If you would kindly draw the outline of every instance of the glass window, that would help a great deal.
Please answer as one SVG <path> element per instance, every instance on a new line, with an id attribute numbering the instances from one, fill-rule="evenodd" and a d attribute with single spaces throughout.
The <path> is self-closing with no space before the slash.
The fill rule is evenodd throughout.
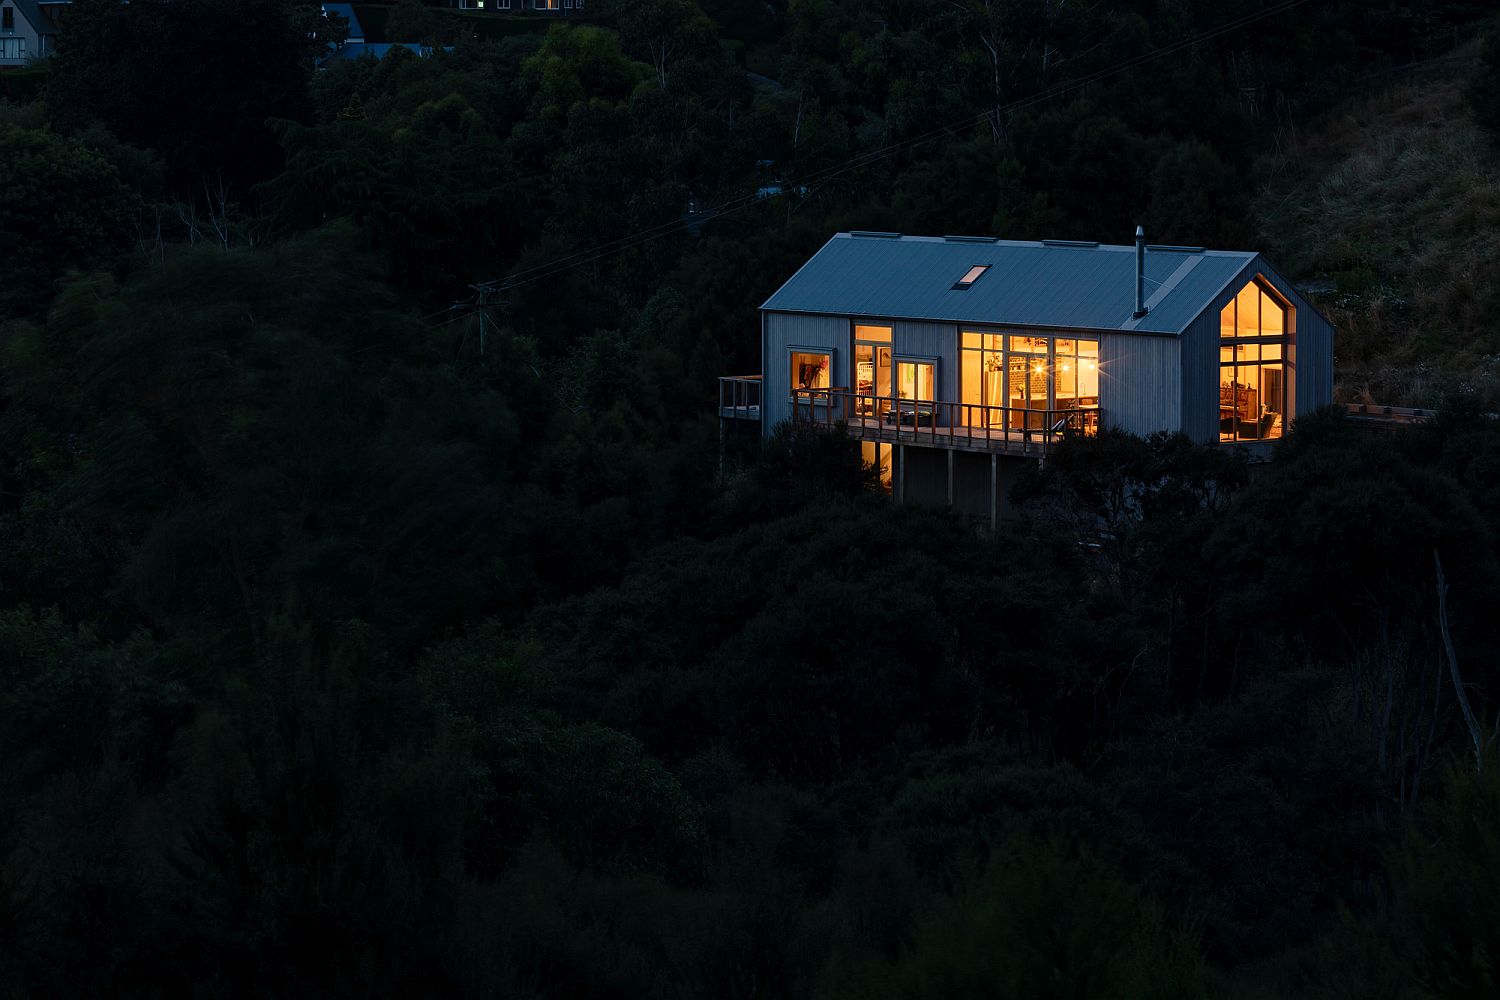
<path id="1" fill-rule="evenodd" d="M 1284 364 L 1287 329 L 1287 308 L 1257 281 L 1251 281 L 1221 311 L 1220 380 L 1220 440 L 1244 440 L 1278 438 L 1284 434 L 1287 422 L 1285 369 Z"/>
<path id="2" fill-rule="evenodd" d="M 816 352 L 792 351 L 790 359 L 791 385 L 793 389 L 829 389 L 830 385 L 831 352 Z"/>
<path id="3" fill-rule="evenodd" d="M 1009 340 L 1009 350 L 1013 353 L 1028 353 L 1045 355 L 1049 352 L 1050 342 L 1046 337 L 1012 336 Z"/>
<path id="4" fill-rule="evenodd" d="M 988 270 L 989 265 L 975 265 L 968 270 L 963 276 L 954 286 L 955 289 L 966 289 L 972 285 L 984 273 Z"/>
<path id="5" fill-rule="evenodd" d="M 1098 341 L 1061 338 L 1055 341 L 1053 375 L 1055 409 L 1098 407 Z"/>
<path id="6" fill-rule="evenodd" d="M 1287 334 L 1286 307 L 1253 280 L 1239 292 L 1221 311 L 1220 332 L 1221 338 L 1241 337 L 1281 338 Z"/>
<path id="7" fill-rule="evenodd" d="M 892 328 L 888 326 L 856 325 L 854 329 L 854 339 L 858 341 L 876 343 L 892 343 Z"/>
<path id="8" fill-rule="evenodd" d="M 931 401 L 935 400 L 935 363 L 931 362 L 897 360 L 898 397 L 904 400 Z"/>
<path id="9" fill-rule="evenodd" d="M 1262 290 L 1260 297 L 1260 332 L 1262 336 L 1273 337 L 1279 337 L 1285 334 L 1285 310 Z"/>
<path id="10" fill-rule="evenodd" d="M 893 449 L 891 445 L 865 441 L 860 443 L 862 459 L 865 465 L 873 467 L 877 471 L 881 487 L 886 490 L 890 489 L 892 480 L 891 469 Z"/>

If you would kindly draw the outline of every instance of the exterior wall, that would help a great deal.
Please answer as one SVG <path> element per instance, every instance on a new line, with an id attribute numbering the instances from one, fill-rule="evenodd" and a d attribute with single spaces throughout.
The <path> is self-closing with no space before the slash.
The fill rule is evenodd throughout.
<path id="1" fill-rule="evenodd" d="M 1174 430 L 1182 426 L 1181 353 L 1179 337 L 1126 333 L 1100 333 L 1100 404 L 1104 421 L 1110 426 L 1143 436 L 1161 430 Z"/>
<path id="2" fill-rule="evenodd" d="M 767 437 L 776 425 L 791 417 L 791 375 L 789 354 L 793 347 L 829 350 L 832 354 L 830 372 L 834 387 L 843 385 L 847 377 L 850 340 L 850 324 L 847 318 L 767 312 L 762 314 L 762 431 Z"/>
<path id="3" fill-rule="evenodd" d="M 527 10 L 553 15 L 571 14 L 584 9 L 586 5 L 585 0 L 556 0 L 556 7 L 549 7 L 546 0 L 450 0 L 450 5 L 466 10 L 482 10 L 488 12 L 516 12 Z"/>
<path id="4" fill-rule="evenodd" d="M 1219 435 L 1220 328 L 1218 315 L 1226 303 L 1234 298 L 1243 282 L 1237 282 L 1216 300 L 1217 304 L 1200 315 L 1184 332 L 1181 339 L 1182 367 L 1181 405 L 1182 409 L 1182 430 L 1197 443 L 1217 442 Z"/>
<path id="5" fill-rule="evenodd" d="M 1287 413 L 1294 419 L 1332 402 L 1333 362 L 1333 327 L 1287 282 L 1278 276 L 1264 259 L 1257 256 L 1185 331 L 1182 340 L 1182 392 L 1183 430 L 1197 442 L 1218 441 L 1219 313 L 1247 282 L 1257 277 L 1278 291 L 1292 307 L 1289 323 L 1286 368 Z"/>
<path id="6" fill-rule="evenodd" d="M 26 55 L 21 58 L 0 58 L 0 67 L 9 68 L 24 66 L 34 59 L 43 58 L 50 54 L 50 38 L 39 34 L 20 8 L 8 0 L 0 0 L 0 8 L 11 8 L 14 26 L 11 32 L 0 32 L 0 38 L 25 40 Z"/>
<path id="7" fill-rule="evenodd" d="M 1290 396 L 1288 410 L 1295 417 L 1307 414 L 1318 408 L 1332 403 L 1333 367 L 1333 327 L 1290 285 L 1273 272 L 1261 259 L 1257 258 L 1255 264 L 1262 279 L 1278 290 L 1295 308 L 1295 320 L 1289 333 L 1288 366 L 1292 370 L 1287 380 Z"/>
<path id="8" fill-rule="evenodd" d="M 953 324 L 897 320 L 892 321 L 894 355 L 901 356 L 938 359 L 936 378 L 936 394 L 939 401 L 955 401 L 959 400 L 958 389 L 959 361 L 958 356 L 958 327 Z"/>

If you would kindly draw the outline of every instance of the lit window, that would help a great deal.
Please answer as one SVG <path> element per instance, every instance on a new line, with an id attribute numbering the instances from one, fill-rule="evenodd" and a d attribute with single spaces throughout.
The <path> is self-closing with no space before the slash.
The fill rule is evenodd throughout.
<path id="1" fill-rule="evenodd" d="M 975 265 L 968 270 L 965 274 L 953 287 L 956 290 L 963 290 L 967 289 L 974 284 L 983 273 L 988 270 L 989 265 Z"/>
<path id="2" fill-rule="evenodd" d="M 920 401 L 933 401 L 935 397 L 935 364 L 931 362 L 898 360 L 897 367 L 898 397 L 903 400 Z"/>
<path id="3" fill-rule="evenodd" d="M 793 390 L 822 390 L 830 388 L 831 353 L 825 352 L 792 351 L 790 357 L 790 383 Z"/>
<path id="4" fill-rule="evenodd" d="M 1280 438 L 1285 432 L 1287 423 L 1285 349 L 1288 327 L 1288 309 L 1257 281 L 1250 281 L 1220 312 L 1220 441 Z"/>

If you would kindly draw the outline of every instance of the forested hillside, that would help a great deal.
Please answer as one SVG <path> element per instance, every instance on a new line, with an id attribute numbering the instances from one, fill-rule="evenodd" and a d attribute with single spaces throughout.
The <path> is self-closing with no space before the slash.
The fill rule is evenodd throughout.
<path id="1" fill-rule="evenodd" d="M 404 3 L 382 13 L 381 29 L 437 48 L 314 67 L 344 31 L 304 0 L 77 0 L 35 98 L 0 100 L 0 841 L 0 994 L 19 997 L 1491 997 L 1500 991 L 1500 536 L 1500 427 L 1493 410 L 1495 178 L 1500 156 L 1500 31 L 1488 4 L 811 0 L 602 0 L 546 30 Z M 1433 422 L 1375 436 L 1329 411 L 1299 421 L 1268 465 L 1168 436 L 1073 441 L 1014 490 L 1019 517 L 996 528 L 889 502 L 841 436 L 788 429 L 720 464 L 713 377 L 758 369 L 758 305 L 832 232 L 851 228 L 1127 241 L 1139 222 L 1160 242 L 1262 249 L 1326 291 L 1346 392 L 1389 385 L 1443 407 Z"/>

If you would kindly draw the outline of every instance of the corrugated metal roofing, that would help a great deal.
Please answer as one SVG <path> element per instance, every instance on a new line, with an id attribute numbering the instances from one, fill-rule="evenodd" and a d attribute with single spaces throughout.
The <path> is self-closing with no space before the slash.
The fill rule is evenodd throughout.
<path id="1" fill-rule="evenodd" d="M 1147 317 L 1133 321 L 1135 298 L 1135 247 L 1060 242 L 975 241 L 947 238 L 838 233 L 762 306 L 765 310 L 965 323 L 1136 331 L 1146 333 L 1181 333 L 1257 255 L 1251 252 L 1197 251 L 1193 248 L 1148 248 L 1145 258 Z M 955 283 L 975 264 L 990 267 L 968 290 L 954 289 Z"/>

